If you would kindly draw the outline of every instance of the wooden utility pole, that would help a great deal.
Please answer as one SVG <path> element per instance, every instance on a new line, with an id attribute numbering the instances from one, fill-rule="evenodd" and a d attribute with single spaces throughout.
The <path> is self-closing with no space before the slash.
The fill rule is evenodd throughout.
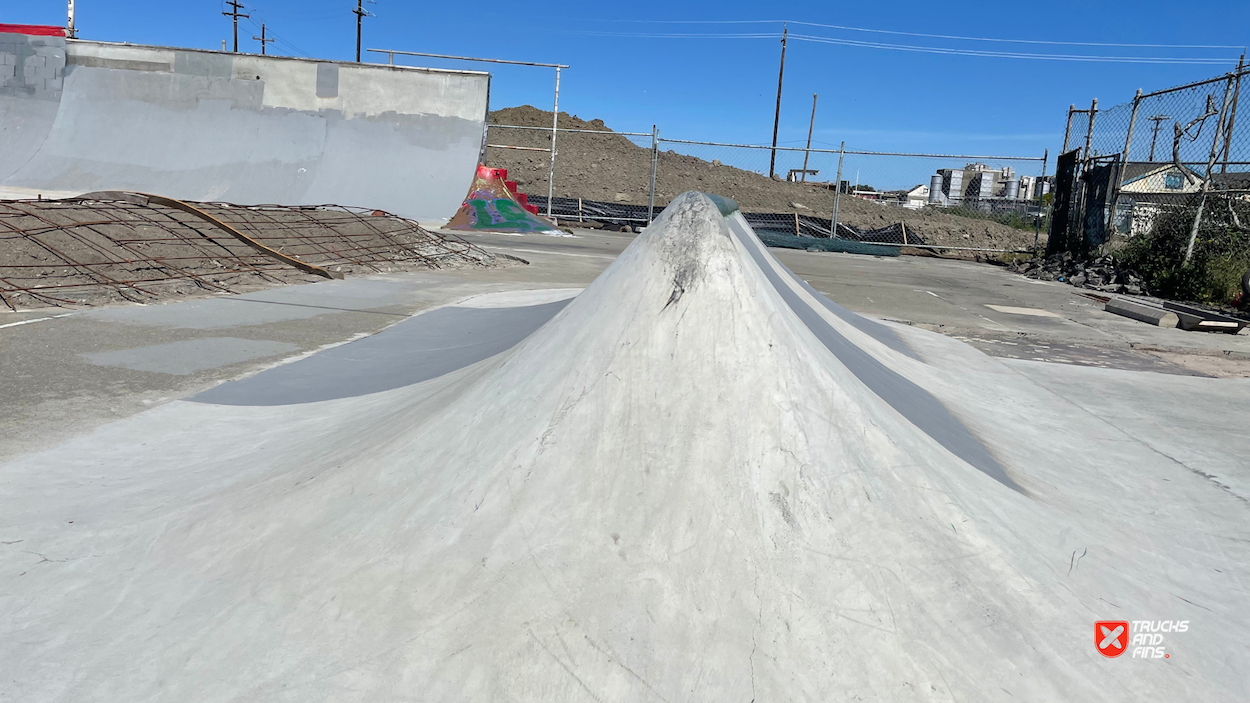
<path id="1" fill-rule="evenodd" d="M 362 33 L 362 25 L 363 17 L 369 14 L 368 11 L 363 10 L 363 0 L 358 0 L 358 7 L 352 12 L 357 16 L 356 57 L 356 63 L 361 61 Z"/>
<path id="2" fill-rule="evenodd" d="M 236 0 L 230 0 L 226 4 L 232 7 L 232 12 L 221 12 L 225 16 L 232 17 L 233 21 L 233 52 L 238 54 L 238 20 L 240 17 L 249 18 L 250 14 L 243 14 L 239 12 L 244 6 Z"/>
<path id="3" fill-rule="evenodd" d="M 253 39 L 261 42 L 262 55 L 266 55 L 266 44 L 276 41 L 271 38 L 267 38 L 266 31 L 266 25 L 262 21 L 262 30 L 260 38 L 253 35 Z"/>
<path id="4" fill-rule="evenodd" d="M 1169 115 L 1163 114 L 1157 114 L 1148 118 L 1149 121 L 1153 122 L 1152 137 L 1151 147 L 1147 161 L 1154 162 L 1155 158 L 1155 151 L 1157 139 L 1157 135 L 1161 122 L 1171 119 Z"/>
<path id="5" fill-rule="evenodd" d="M 811 117 L 809 124 L 809 132 L 807 140 L 803 167 L 802 180 L 804 183 L 808 174 L 808 161 L 810 154 L 810 148 L 814 125 L 814 120 L 816 112 L 817 100 L 817 94 L 813 93 L 813 105 Z"/>
<path id="6" fill-rule="evenodd" d="M 775 173 L 775 163 L 777 142 L 779 125 L 779 120 L 784 72 L 784 66 L 788 32 L 788 28 L 783 23 L 783 36 L 781 40 L 782 45 L 776 106 L 773 137 L 772 142 L 772 149 L 770 158 L 769 177 L 771 178 Z"/>

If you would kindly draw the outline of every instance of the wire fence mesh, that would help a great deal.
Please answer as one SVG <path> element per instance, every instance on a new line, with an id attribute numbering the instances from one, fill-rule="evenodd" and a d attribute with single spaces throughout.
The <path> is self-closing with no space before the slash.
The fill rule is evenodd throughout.
<path id="1" fill-rule="evenodd" d="M 1067 218 L 1057 218 L 1051 233 L 1051 253 L 1088 257 L 1113 252 L 1122 263 L 1143 276 L 1151 293 L 1162 296 L 1218 303 L 1235 302 L 1250 268 L 1250 133 L 1236 115 L 1249 71 L 1241 67 L 1228 74 L 1173 88 L 1138 94 L 1130 101 L 1102 110 L 1071 111 L 1068 146 L 1077 157 L 1063 162 L 1059 180 L 1071 189 L 1060 198 L 1071 203 Z"/>
<path id="2" fill-rule="evenodd" d="M 1031 250 L 1045 224 L 1041 195 L 1046 189 L 1044 157 L 912 154 L 732 144 L 670 138 L 654 133 L 560 128 L 556 133 L 555 179 L 550 181 L 552 128 L 516 125 L 490 125 L 486 153 L 488 164 L 505 167 L 531 202 L 565 223 L 618 228 L 643 226 L 679 193 L 695 189 L 735 199 L 757 229 L 793 236 L 947 248 Z M 841 166 L 842 188 L 833 187 Z M 550 183 L 551 200 L 544 197 Z"/>
<path id="3" fill-rule="evenodd" d="M 1072 106 L 1069 110 L 1068 122 L 1066 127 L 1064 145 L 1061 152 L 1065 152 L 1073 149 L 1084 148 L 1086 140 L 1089 135 L 1090 125 L 1090 110 L 1079 110 Z"/>
<path id="4" fill-rule="evenodd" d="M 630 133 L 562 127 L 555 132 L 556 154 L 553 182 L 551 149 L 553 128 L 516 125 L 487 125 L 486 164 L 507 168 L 510 176 L 535 204 L 542 200 L 542 212 L 546 213 L 546 196 L 639 205 L 648 203 L 650 188 L 652 133 Z"/>

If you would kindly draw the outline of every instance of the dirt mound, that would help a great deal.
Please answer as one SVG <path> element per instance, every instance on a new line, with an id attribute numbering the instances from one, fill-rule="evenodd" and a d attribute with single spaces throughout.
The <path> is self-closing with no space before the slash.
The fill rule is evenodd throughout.
<path id="1" fill-rule="evenodd" d="M 628 137 L 612 132 L 602 120 L 586 120 L 561 112 L 558 125 L 564 129 L 604 130 L 606 134 L 559 133 L 554 195 L 558 196 L 644 205 L 648 203 L 651 162 L 650 137 Z M 682 192 L 693 189 L 734 198 L 745 211 L 807 214 L 830 218 L 834 194 L 823 185 L 776 181 L 757 173 L 668 151 L 658 154 L 656 204 L 665 204 Z M 841 197 L 838 220 L 867 231 L 901 223 L 931 244 L 999 249 L 1027 249 L 1033 246 L 1034 233 L 991 221 L 951 215 L 935 209 L 910 210 L 846 196 Z M 550 163 L 546 153 L 488 147 L 487 165 L 506 168 L 521 191 L 546 196 Z M 529 105 L 490 112 L 490 124 L 551 128 L 552 113 Z M 488 143 L 546 149 L 550 147 L 550 132 L 491 128 Z"/>

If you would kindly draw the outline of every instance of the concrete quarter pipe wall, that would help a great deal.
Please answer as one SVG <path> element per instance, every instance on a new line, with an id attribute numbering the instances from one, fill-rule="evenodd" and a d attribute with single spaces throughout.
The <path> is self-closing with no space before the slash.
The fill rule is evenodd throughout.
<path id="1" fill-rule="evenodd" d="M 140 190 L 183 199 L 299 205 L 333 203 L 383 209 L 415 219 L 437 220 L 453 215 L 472 181 L 480 150 L 488 103 L 489 73 L 368 65 L 69 40 L 53 37 L 0 32 L 0 197 L 65 196 L 96 190 Z"/>

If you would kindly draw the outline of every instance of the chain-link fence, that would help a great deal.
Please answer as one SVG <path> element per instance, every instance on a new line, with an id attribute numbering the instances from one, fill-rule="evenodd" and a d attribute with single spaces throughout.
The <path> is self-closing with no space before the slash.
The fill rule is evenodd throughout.
<path id="1" fill-rule="evenodd" d="M 995 250 L 1032 250 L 1045 226 L 1044 193 L 1049 192 L 1045 156 L 1021 157 L 893 153 L 860 150 L 758 146 L 667 138 L 653 132 L 611 132 L 605 129 L 560 128 L 555 132 L 556 156 L 552 171 L 552 127 L 515 125 L 489 125 L 486 156 L 489 164 L 506 167 L 532 203 L 566 223 L 616 227 L 645 225 L 682 191 L 701 190 L 735 199 L 755 228 L 773 234 L 926 247 Z M 543 197 L 550 185 L 554 198 Z"/>
<path id="2" fill-rule="evenodd" d="M 584 222 L 593 221 L 603 208 L 591 203 L 634 205 L 649 203 L 653 132 L 615 132 L 605 129 L 585 129 L 563 125 L 557 131 L 549 127 L 492 124 L 487 127 L 486 163 L 508 169 L 510 179 L 516 181 L 532 203 L 540 205 L 540 211 L 560 218 Z M 635 213 L 617 218 L 613 221 L 647 222 L 646 213 Z M 554 194 L 549 214 L 547 196 Z M 552 153 L 553 135 L 555 139 L 555 159 L 553 164 Z M 561 121 L 572 121 L 562 113 Z"/>
<path id="3" fill-rule="evenodd" d="M 1237 123 L 1241 89 L 1250 71 L 1240 66 L 1234 72 L 1195 83 L 1137 95 L 1129 102 L 1099 111 L 1096 100 L 1088 110 L 1069 109 L 1069 136 L 1058 164 L 1055 216 L 1048 250 L 1050 254 L 1066 253 L 1082 257 L 1111 252 L 1145 278 L 1150 289 L 1157 295 L 1223 303 L 1235 298 L 1250 264 L 1250 131 Z"/>

